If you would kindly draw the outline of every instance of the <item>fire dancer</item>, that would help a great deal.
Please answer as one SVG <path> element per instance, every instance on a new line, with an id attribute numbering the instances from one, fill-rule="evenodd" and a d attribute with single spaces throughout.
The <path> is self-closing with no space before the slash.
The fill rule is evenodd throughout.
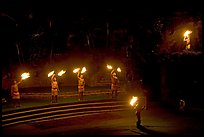
<path id="1" fill-rule="evenodd" d="M 135 113 L 137 118 L 136 127 L 139 128 L 141 127 L 141 114 L 142 110 L 146 107 L 143 105 L 142 104 L 139 98 L 137 97 L 133 97 L 133 99 L 132 99 L 130 104 L 131 104 L 136 112 L 137 113 Z M 135 102 L 132 102 L 133 101 Z"/>
<path id="2" fill-rule="evenodd" d="M 13 101 L 14 108 L 15 107 L 20 107 L 21 106 L 20 103 L 20 95 L 19 91 L 18 86 L 22 81 L 23 80 L 24 80 L 30 77 L 30 73 L 22 73 L 21 75 L 21 79 L 18 83 L 16 80 L 14 80 L 12 85 L 11 86 L 11 94 Z"/>
<path id="3" fill-rule="evenodd" d="M 184 34 L 184 42 L 186 42 L 186 50 L 190 50 L 191 45 L 190 40 L 190 34 L 193 32 L 189 30 L 187 30 Z"/>
<path id="4" fill-rule="evenodd" d="M 13 84 L 11 86 L 11 95 L 13 102 L 13 104 L 14 108 L 22 106 L 20 104 L 20 95 L 18 85 L 22 82 L 22 78 L 18 83 L 16 80 L 13 80 Z"/>
<path id="5" fill-rule="evenodd" d="M 52 87 L 51 92 L 52 96 L 51 101 L 53 103 L 57 103 L 58 101 L 58 95 L 59 89 L 57 79 L 54 73 L 51 77 L 51 89 Z"/>
<path id="6" fill-rule="evenodd" d="M 78 98 L 79 102 L 81 100 L 83 100 L 83 93 L 85 89 L 85 80 L 83 75 L 81 75 L 83 74 L 78 71 L 77 75 L 78 79 Z"/>
<path id="7" fill-rule="evenodd" d="M 111 86 L 112 98 L 119 96 L 118 95 L 119 81 L 118 77 L 117 76 L 116 71 L 113 69 L 111 72 L 111 82 L 112 82 Z"/>

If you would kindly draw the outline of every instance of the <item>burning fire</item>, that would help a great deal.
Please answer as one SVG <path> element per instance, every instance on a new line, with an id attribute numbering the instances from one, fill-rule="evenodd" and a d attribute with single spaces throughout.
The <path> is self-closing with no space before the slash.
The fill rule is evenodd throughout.
<path id="1" fill-rule="evenodd" d="M 189 35 L 190 33 L 191 35 L 192 31 L 188 30 L 184 33 L 184 37 L 188 37 Z"/>
<path id="2" fill-rule="evenodd" d="M 58 76 L 62 76 L 66 71 L 62 70 L 58 73 Z"/>
<path id="3" fill-rule="evenodd" d="M 82 73 L 86 72 L 86 68 L 84 67 L 83 66 L 81 73 Z"/>
<path id="4" fill-rule="evenodd" d="M 130 102 L 130 105 L 133 106 L 136 102 L 138 99 L 138 98 L 133 96 Z"/>
<path id="5" fill-rule="evenodd" d="M 73 73 L 75 73 L 79 72 L 80 68 L 77 68 L 73 70 Z M 86 71 L 86 67 L 83 67 L 81 71 L 81 73 L 87 72 Z"/>
<path id="6" fill-rule="evenodd" d="M 110 69 L 112 69 L 112 66 L 107 64 L 107 68 Z"/>
<path id="7" fill-rule="evenodd" d="M 54 71 L 51 71 L 48 75 L 48 77 L 52 76 L 54 73 Z"/>
<path id="8" fill-rule="evenodd" d="M 30 73 L 25 73 L 21 74 L 21 79 L 23 80 L 28 78 L 29 76 L 30 78 Z"/>
<path id="9" fill-rule="evenodd" d="M 118 66 L 117 71 L 120 72 L 121 72 L 121 70 Z"/>
<path id="10" fill-rule="evenodd" d="M 73 70 L 73 73 L 77 73 L 80 69 L 81 68 L 77 68 Z"/>

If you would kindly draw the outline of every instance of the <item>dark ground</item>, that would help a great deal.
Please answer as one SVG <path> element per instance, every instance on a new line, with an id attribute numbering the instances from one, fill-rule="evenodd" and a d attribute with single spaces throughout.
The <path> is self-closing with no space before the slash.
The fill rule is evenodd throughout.
<path id="1" fill-rule="evenodd" d="M 85 115 L 81 115 L 76 117 L 72 117 L 64 119 L 46 121 L 42 122 L 37 122 L 21 124 L 13 126 L 5 127 L 2 130 L 3 135 L 65 135 L 163 135 L 183 135 L 202 136 L 204 135 L 203 128 L 203 111 L 188 110 L 188 111 L 181 113 L 176 109 L 166 106 L 160 102 L 156 101 L 150 101 L 148 109 L 142 112 L 142 129 L 137 129 L 135 125 L 136 121 L 135 113 L 127 103 L 127 109 L 122 110 L 113 112 L 105 112 L 97 114 Z M 96 102 L 98 100 L 96 99 L 109 98 L 110 96 L 106 94 L 101 96 L 97 95 L 93 95 L 87 96 L 87 100 L 95 99 Z M 75 98 L 70 98 L 70 103 L 78 100 Z M 119 95 L 119 99 L 124 99 L 124 94 Z"/>

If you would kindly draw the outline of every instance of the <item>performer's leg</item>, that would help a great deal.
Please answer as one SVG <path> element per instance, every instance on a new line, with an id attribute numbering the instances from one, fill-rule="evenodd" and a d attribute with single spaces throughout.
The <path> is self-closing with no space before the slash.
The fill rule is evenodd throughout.
<path id="1" fill-rule="evenodd" d="M 54 95 L 52 95 L 51 98 L 51 103 L 54 103 Z"/>
<path id="2" fill-rule="evenodd" d="M 15 109 L 17 105 L 16 104 L 16 100 L 18 99 L 12 99 L 13 105 L 13 106 Z"/>
<path id="3" fill-rule="evenodd" d="M 139 110 L 136 114 L 137 118 L 137 127 L 138 129 L 141 125 L 141 117 L 140 112 Z"/>
<path id="4" fill-rule="evenodd" d="M 114 90 L 111 90 L 112 94 L 111 95 L 113 99 L 114 96 Z"/>
<path id="5" fill-rule="evenodd" d="M 57 104 L 58 100 L 58 95 L 55 95 L 55 101 Z"/>
<path id="6" fill-rule="evenodd" d="M 83 90 L 81 93 L 81 100 L 83 100 Z"/>
<path id="7" fill-rule="evenodd" d="M 116 89 L 115 91 L 115 95 L 117 98 L 118 95 L 118 91 Z"/>
<path id="8" fill-rule="evenodd" d="M 20 107 L 21 106 L 20 101 L 20 99 L 17 99 L 17 103 L 18 105 L 16 106 Z"/>
<path id="9" fill-rule="evenodd" d="M 81 99 L 80 95 L 81 97 L 80 92 L 80 91 L 78 91 L 78 98 L 79 102 Z"/>

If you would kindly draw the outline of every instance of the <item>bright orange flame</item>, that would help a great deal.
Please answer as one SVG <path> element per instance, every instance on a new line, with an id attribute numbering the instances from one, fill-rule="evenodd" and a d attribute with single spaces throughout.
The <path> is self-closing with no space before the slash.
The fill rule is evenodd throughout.
<path id="1" fill-rule="evenodd" d="M 27 79 L 29 76 L 30 78 L 30 73 L 25 73 L 21 74 L 21 76 L 22 80 Z"/>
<path id="2" fill-rule="evenodd" d="M 117 71 L 120 72 L 121 72 L 121 70 L 118 66 Z"/>
<path id="3" fill-rule="evenodd" d="M 51 71 L 48 75 L 48 77 L 52 76 L 54 73 L 54 71 Z"/>
<path id="4" fill-rule="evenodd" d="M 81 73 L 82 73 L 86 72 L 86 68 L 84 67 L 83 66 Z"/>
<path id="5" fill-rule="evenodd" d="M 80 69 L 81 68 L 77 68 L 73 70 L 73 73 L 77 73 Z"/>
<path id="6" fill-rule="evenodd" d="M 188 30 L 184 33 L 184 37 L 186 37 L 193 32 L 189 30 Z"/>
<path id="7" fill-rule="evenodd" d="M 62 70 L 58 73 L 58 76 L 62 76 L 66 71 Z"/>
<path id="8" fill-rule="evenodd" d="M 107 68 L 110 69 L 112 69 L 112 66 L 107 64 Z"/>
<path id="9" fill-rule="evenodd" d="M 138 99 L 138 98 L 133 96 L 130 102 L 130 105 L 133 106 Z"/>

